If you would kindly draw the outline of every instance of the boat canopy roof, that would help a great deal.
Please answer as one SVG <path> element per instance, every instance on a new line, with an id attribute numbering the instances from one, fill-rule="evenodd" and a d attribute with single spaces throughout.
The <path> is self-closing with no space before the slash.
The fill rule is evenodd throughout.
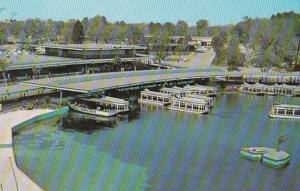
<path id="1" fill-rule="evenodd" d="M 143 90 L 145 91 L 141 91 L 141 94 L 145 94 L 150 95 L 159 96 L 168 98 L 172 97 L 168 94 L 164 94 L 166 93 L 152 91 L 148 90 Z"/>
<path id="2" fill-rule="evenodd" d="M 184 90 L 184 89 L 180 87 L 175 86 L 170 88 L 165 87 L 160 89 L 162 91 L 178 92 L 183 92 Z"/>
<path id="3" fill-rule="evenodd" d="M 216 90 L 216 88 L 215 87 L 200 85 L 197 84 L 193 86 L 189 85 L 185 86 L 184 89 L 187 90 Z"/>
<path id="4" fill-rule="evenodd" d="M 129 102 L 125 100 L 117 98 L 106 96 L 105 96 L 101 98 L 81 98 L 81 100 L 93 102 L 98 103 L 102 103 L 117 104 L 121 104 L 125 105 L 129 104 Z"/>
<path id="5" fill-rule="evenodd" d="M 295 105 L 281 104 L 274 104 L 273 106 L 277 108 L 288 109 L 300 109 L 300 105 Z"/>

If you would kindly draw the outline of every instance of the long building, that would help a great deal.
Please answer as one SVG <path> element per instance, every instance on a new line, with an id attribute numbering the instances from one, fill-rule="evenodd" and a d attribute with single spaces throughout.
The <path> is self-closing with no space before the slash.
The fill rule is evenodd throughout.
<path id="1" fill-rule="evenodd" d="M 133 54 L 145 53 L 147 51 L 147 47 L 140 46 L 134 45 L 129 45 L 109 44 L 87 43 L 83 43 L 85 44 L 66 44 L 68 45 L 60 44 L 54 44 L 36 45 L 32 45 L 31 48 L 34 51 L 42 49 L 45 49 L 45 55 L 51 56 L 55 56 L 71 58 L 93 59 L 112 58 L 118 56 L 121 58 L 129 57 L 133 57 Z"/>

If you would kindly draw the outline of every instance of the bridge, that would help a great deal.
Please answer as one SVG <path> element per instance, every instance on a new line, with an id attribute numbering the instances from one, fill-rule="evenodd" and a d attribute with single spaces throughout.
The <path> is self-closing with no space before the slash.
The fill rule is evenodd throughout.
<path id="1" fill-rule="evenodd" d="M 291 73 L 271 72 L 242 72 L 236 71 L 230 72 L 226 72 L 216 69 L 167 69 L 163 70 L 152 70 L 134 71 L 116 72 L 108 73 L 90 74 L 75 76 L 67 76 L 34 80 L 22 82 L 20 84 L 38 87 L 41 88 L 53 89 L 63 91 L 68 91 L 88 94 L 100 92 L 104 92 L 108 90 L 135 87 L 145 88 L 150 85 L 156 84 L 170 84 L 177 82 L 190 80 L 209 79 L 216 80 L 225 79 L 240 79 L 244 81 L 256 81 L 260 80 L 269 82 L 280 83 L 290 83 L 288 82 L 300 83 L 300 73 L 298 72 Z"/>

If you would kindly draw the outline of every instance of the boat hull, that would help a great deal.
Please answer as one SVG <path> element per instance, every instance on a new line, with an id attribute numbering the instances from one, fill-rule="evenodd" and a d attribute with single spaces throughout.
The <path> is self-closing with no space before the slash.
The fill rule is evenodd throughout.
<path id="1" fill-rule="evenodd" d="M 267 158 L 265 156 L 262 160 L 263 164 L 264 164 L 270 167 L 275 168 L 283 168 L 289 165 L 290 163 L 290 159 L 291 159 L 290 157 L 284 160 L 275 161 Z"/>
<path id="2" fill-rule="evenodd" d="M 262 154 L 255 154 L 251 153 L 241 150 L 240 152 L 240 156 L 247 159 L 257 161 L 262 161 L 262 156 L 263 158 Z"/>
<path id="3" fill-rule="evenodd" d="M 209 110 L 202 111 L 194 110 L 189 110 L 180 108 L 172 107 L 168 107 L 168 109 L 176 111 L 181 111 L 190 113 L 201 114 L 205 114 L 209 113 Z"/>
<path id="4" fill-rule="evenodd" d="M 274 118 L 290 119 L 300 119 L 300 116 L 288 115 L 282 115 L 271 113 L 269 113 L 269 117 Z"/>
<path id="5" fill-rule="evenodd" d="M 138 103 L 145 104 L 150 104 L 163 106 L 170 105 L 170 102 L 165 103 L 167 102 L 160 102 L 148 100 L 138 99 Z"/>

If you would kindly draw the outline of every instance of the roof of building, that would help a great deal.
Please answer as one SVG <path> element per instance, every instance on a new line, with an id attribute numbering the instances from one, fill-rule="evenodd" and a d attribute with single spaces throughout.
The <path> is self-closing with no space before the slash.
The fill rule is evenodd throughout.
<path id="1" fill-rule="evenodd" d="M 90 43 L 85 43 L 83 44 L 52 44 L 34 45 L 31 46 L 35 47 L 39 47 L 56 49 L 60 49 L 79 50 L 105 50 L 122 49 L 139 49 L 146 50 L 147 48 L 147 47 L 135 45 L 114 44 L 108 44 Z"/>

